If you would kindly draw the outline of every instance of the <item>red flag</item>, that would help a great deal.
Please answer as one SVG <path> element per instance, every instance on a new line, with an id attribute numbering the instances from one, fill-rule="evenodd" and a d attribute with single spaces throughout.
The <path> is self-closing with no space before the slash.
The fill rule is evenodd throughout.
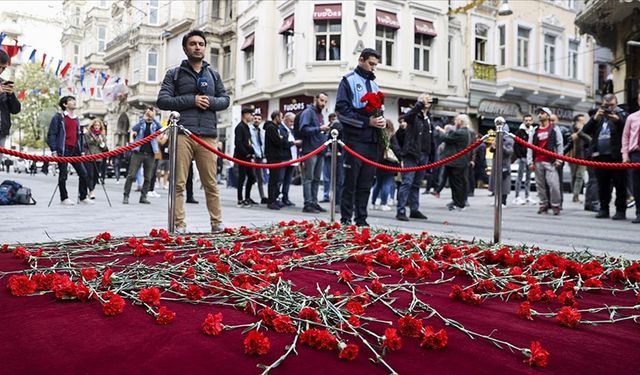
<path id="1" fill-rule="evenodd" d="M 128 86 L 129 81 L 127 80 L 129 79 L 125 79 L 125 86 Z"/>
<path id="2" fill-rule="evenodd" d="M 94 96 L 95 87 L 91 87 L 90 90 L 90 96 L 94 97 L 92 96 Z"/>
<path id="3" fill-rule="evenodd" d="M 63 68 L 60 73 L 61 77 L 63 77 L 64 78 L 68 71 L 70 67 L 70 63 L 66 63 L 66 64 Z"/>
<path id="4" fill-rule="evenodd" d="M 104 82 L 102 86 L 103 90 L 104 89 L 107 83 L 110 78 L 111 77 L 107 74 Z"/>
<path id="5" fill-rule="evenodd" d="M 20 90 L 18 94 L 18 98 L 19 100 L 23 100 L 27 97 L 26 96 L 25 90 Z"/>
<path id="6" fill-rule="evenodd" d="M 42 61 L 41 66 L 42 69 L 44 69 L 44 66 L 46 59 L 47 54 L 45 53 L 43 53 Z"/>

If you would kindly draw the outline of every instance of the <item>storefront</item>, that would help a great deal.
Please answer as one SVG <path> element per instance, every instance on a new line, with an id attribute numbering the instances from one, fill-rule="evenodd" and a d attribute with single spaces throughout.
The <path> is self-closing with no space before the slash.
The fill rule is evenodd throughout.
<path id="1" fill-rule="evenodd" d="M 292 112 L 296 114 L 302 111 L 308 104 L 313 104 L 314 100 L 313 96 L 301 95 L 297 95 L 295 96 L 285 97 L 279 99 L 279 105 L 278 107 L 283 114 L 288 112 Z"/>
<path id="2" fill-rule="evenodd" d="M 519 127 L 522 122 L 523 113 L 522 113 L 520 104 L 514 102 L 493 100 L 489 99 L 482 99 L 478 106 L 478 127 L 480 134 L 485 134 L 490 130 L 495 130 L 495 118 L 502 117 L 506 120 L 510 131 L 513 132 Z"/>
<path id="3" fill-rule="evenodd" d="M 246 108 L 250 108 L 254 109 L 254 114 L 260 115 L 262 116 L 264 120 L 266 120 L 270 114 L 269 113 L 268 108 L 269 110 L 269 103 L 266 99 L 262 101 L 258 101 L 247 103 L 245 103 L 241 105 L 243 109 Z"/>

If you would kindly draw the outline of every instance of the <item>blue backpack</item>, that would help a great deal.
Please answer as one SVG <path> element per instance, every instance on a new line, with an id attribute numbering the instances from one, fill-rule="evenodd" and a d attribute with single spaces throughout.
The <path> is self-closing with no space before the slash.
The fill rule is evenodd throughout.
<path id="1" fill-rule="evenodd" d="M 19 183 L 14 181 L 8 180 L 4 180 L 0 186 L 0 205 L 13 205 L 18 203 L 18 192 L 23 186 Z"/>

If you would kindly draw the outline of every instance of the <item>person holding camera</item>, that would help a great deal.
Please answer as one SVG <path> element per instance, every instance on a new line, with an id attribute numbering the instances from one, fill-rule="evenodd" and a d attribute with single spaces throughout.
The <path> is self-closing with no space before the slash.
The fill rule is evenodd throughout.
<path id="1" fill-rule="evenodd" d="M 622 137 L 622 158 L 624 163 L 640 163 L 640 109 L 630 115 L 627 118 Z M 635 201 L 636 217 L 631 223 L 640 224 L 640 169 L 635 169 L 630 171 L 630 176 L 632 180 L 632 188 Z M 637 99 L 639 106 L 640 104 L 640 94 L 638 94 Z"/>
<path id="2" fill-rule="evenodd" d="M 93 155 L 108 151 L 106 144 L 105 129 L 102 120 L 98 119 L 94 119 L 84 135 L 84 140 L 86 147 L 86 155 Z M 94 189 L 100 178 L 104 181 L 104 178 L 106 166 L 104 159 L 97 159 L 99 160 L 87 162 L 85 165 L 88 175 L 88 181 L 89 199 L 95 199 Z"/>
<path id="3" fill-rule="evenodd" d="M 6 141 L 10 134 L 11 122 L 11 114 L 18 114 L 21 110 L 21 104 L 16 97 L 14 91 L 14 82 L 0 79 L 0 147 L 5 147 Z M 2 49 L 0 49 L 0 74 L 4 72 L 10 61 L 8 54 Z"/>
<path id="4" fill-rule="evenodd" d="M 594 161 L 619 163 L 623 161 L 621 152 L 623 131 L 627 117 L 627 113 L 617 105 L 617 97 L 613 94 L 606 94 L 603 98 L 603 104 L 583 128 L 583 132 L 591 136 L 590 152 Z M 595 172 L 598 186 L 600 209 L 595 218 L 609 218 L 609 207 L 612 196 L 612 188 L 616 188 L 616 198 L 615 202 L 616 214 L 610 217 L 614 220 L 626 220 L 626 199 L 627 195 L 626 184 L 626 170 L 596 168 Z"/>
<path id="5" fill-rule="evenodd" d="M 437 98 L 433 98 L 427 93 L 423 93 L 417 99 L 416 105 L 403 116 L 408 126 L 400 132 L 403 133 L 399 156 L 403 167 L 413 167 L 426 164 L 434 160 L 436 147 L 435 142 L 435 131 L 430 112 L 432 105 L 437 102 Z M 400 221 L 409 221 L 410 218 L 427 220 L 426 216 L 419 211 L 419 190 L 426 171 L 421 171 L 402 173 L 402 179 L 397 196 L 397 208 L 396 219 Z M 407 204 L 410 208 L 409 218 L 406 214 Z"/>

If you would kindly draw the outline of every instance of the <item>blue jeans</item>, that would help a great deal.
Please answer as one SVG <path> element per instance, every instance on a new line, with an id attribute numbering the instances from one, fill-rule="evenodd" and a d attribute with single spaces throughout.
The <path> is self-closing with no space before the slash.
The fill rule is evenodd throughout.
<path id="1" fill-rule="evenodd" d="M 406 207 L 408 202 L 411 212 L 419 211 L 419 190 L 426 171 L 422 170 L 415 172 L 407 172 L 402 175 L 402 181 L 398 192 L 397 207 L 397 214 L 406 214 Z M 427 164 L 429 158 L 423 154 L 417 159 L 409 156 L 402 159 L 404 168 Z"/>
<path id="2" fill-rule="evenodd" d="M 293 174 L 296 168 L 299 168 L 296 166 L 289 166 L 284 168 L 282 186 L 282 202 L 284 203 L 289 202 L 289 190 L 291 185 Z"/>
<path id="3" fill-rule="evenodd" d="M 324 157 L 320 155 L 316 155 L 304 161 L 303 184 L 304 205 L 306 206 L 319 204 L 317 198 L 319 186 L 321 179 L 323 167 L 323 161 Z"/>
<path id="4" fill-rule="evenodd" d="M 395 180 L 393 174 L 385 174 L 378 177 L 374 186 L 372 194 L 371 203 L 374 204 L 377 198 L 380 197 L 382 205 L 386 205 L 390 196 L 392 196 L 392 192 L 395 187 Z"/>

